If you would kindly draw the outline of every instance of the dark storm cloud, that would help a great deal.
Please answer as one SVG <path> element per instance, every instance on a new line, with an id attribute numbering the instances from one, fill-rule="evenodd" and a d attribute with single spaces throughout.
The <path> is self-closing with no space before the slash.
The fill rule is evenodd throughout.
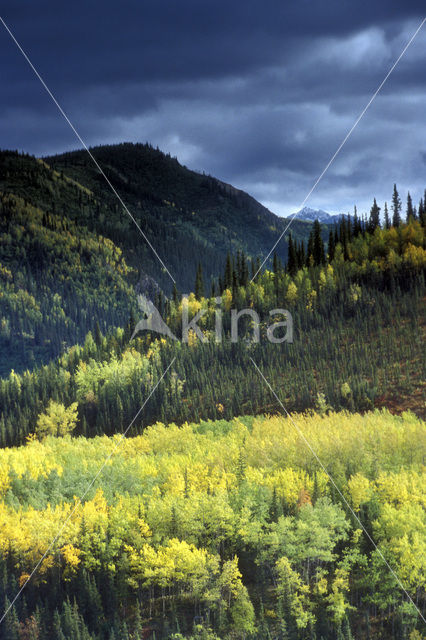
<path id="1" fill-rule="evenodd" d="M 3 3 L 3 16 L 88 144 L 129 140 L 148 140 L 174 154 L 188 166 L 205 171 L 246 189 L 277 212 L 286 213 L 297 207 L 419 23 L 423 7 L 421 2 L 276 1 L 256 2 L 193 1 L 96 2 L 58 3 L 46 1 Z M 365 207 L 372 197 L 385 198 L 395 181 L 419 194 L 424 186 L 424 150 L 417 147 L 426 130 L 424 114 L 426 91 L 424 58 L 426 27 L 396 70 L 309 203 L 334 210 L 351 206 L 355 201 Z M 0 104 L 0 146 L 44 154 L 79 146 L 72 133 L 4 30 L 0 30 L 0 67 L 3 87 Z"/>

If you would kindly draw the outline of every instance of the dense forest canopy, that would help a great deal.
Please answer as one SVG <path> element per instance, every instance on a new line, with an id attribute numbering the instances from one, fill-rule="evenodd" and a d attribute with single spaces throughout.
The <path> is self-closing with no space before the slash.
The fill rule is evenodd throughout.
<path id="1" fill-rule="evenodd" d="M 62 521 L 72 513 L 70 521 L 46 557 L 0 633 L 7 640 L 24 637 L 58 640 L 65 638 L 144 638 L 146 634 L 177 639 L 198 628 L 195 638 L 311 638 L 406 637 L 417 638 L 418 614 L 381 556 L 395 569 L 406 590 L 420 609 L 425 610 L 424 524 L 424 465 L 425 423 L 408 412 L 397 418 L 384 410 L 360 415 L 345 413 L 307 414 L 294 417 L 353 510 L 349 509 L 314 456 L 304 446 L 290 420 L 280 416 L 236 419 L 178 426 L 158 424 L 147 429 L 143 435 L 125 440 L 89 492 L 82 506 L 74 498 L 82 493 L 115 446 L 116 438 L 45 438 L 42 443 L 31 438 L 25 447 L 1 450 L 0 548 L 3 554 L 1 596 L 10 599 L 48 548 Z M 358 516 L 379 546 L 376 550 L 362 530 Z"/>

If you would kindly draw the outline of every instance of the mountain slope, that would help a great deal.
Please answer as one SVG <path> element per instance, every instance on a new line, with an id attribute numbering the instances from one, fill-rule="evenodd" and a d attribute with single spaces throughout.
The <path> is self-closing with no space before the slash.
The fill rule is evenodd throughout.
<path id="1" fill-rule="evenodd" d="M 43 160 L 15 152 L 0 152 L 0 190 L 3 200 L 0 210 L 1 235 L 0 264 L 3 268 L 0 308 L 2 361 L 0 375 L 41 363 L 60 354 L 64 346 L 82 341 L 88 331 L 94 329 L 97 322 L 103 331 L 113 325 L 126 325 L 136 304 L 134 293 L 136 287 L 158 291 L 158 285 L 167 293 L 171 292 L 172 282 L 152 251 L 120 204 L 86 152 L 78 151 Z M 193 290 L 196 267 L 201 262 L 207 287 L 224 265 L 228 252 L 244 251 L 248 256 L 266 256 L 287 223 L 272 213 L 247 194 L 213 178 L 190 171 L 171 158 L 147 145 L 122 144 L 109 147 L 98 147 L 92 151 L 142 229 L 166 264 L 181 291 Z M 295 221 L 291 229 L 294 239 L 307 239 L 312 224 Z M 279 245 L 282 261 L 286 260 L 287 246 L 284 240 Z"/>
<path id="2" fill-rule="evenodd" d="M 244 251 L 249 257 L 266 256 L 287 224 L 287 220 L 275 215 L 246 193 L 216 179 L 187 169 L 175 159 L 148 145 L 124 143 L 119 145 L 96 147 L 91 150 L 137 222 L 175 279 L 181 291 L 193 289 L 196 267 L 201 262 L 206 282 L 217 274 L 218 266 L 224 264 L 228 252 Z M 171 292 L 172 281 L 85 151 L 75 151 L 42 160 L 12 152 L 0 152 L 0 190 L 20 197 L 47 212 L 58 212 L 94 232 L 110 238 L 122 249 L 129 264 L 137 269 L 141 275 L 148 275 L 156 280 L 166 293 Z M 291 230 L 294 240 L 307 240 L 311 226 L 307 221 L 294 220 Z M 283 263 L 287 256 L 287 242 L 284 238 L 276 248 Z"/>
<path id="3" fill-rule="evenodd" d="M 88 331 L 99 326 L 102 330 L 128 322 L 131 311 L 136 309 L 132 283 L 132 273 L 123 258 L 122 252 L 111 240 L 94 234 L 60 214 L 48 213 L 27 203 L 20 197 L 0 193 L 0 375 L 5 375 L 12 369 L 19 370 L 37 363 L 49 361 L 68 345 L 83 341 Z"/>
<path id="4" fill-rule="evenodd" d="M 97 147 L 91 151 L 175 278 L 181 290 L 192 289 L 196 264 L 201 262 L 207 282 L 217 273 L 218 262 L 224 262 L 228 250 L 234 253 L 239 249 L 251 256 L 266 256 L 286 225 L 286 221 L 272 213 L 246 193 L 209 176 L 190 171 L 173 158 L 148 145 L 124 143 L 120 145 Z M 77 151 L 45 159 L 51 166 L 90 188 L 97 197 L 116 212 L 117 200 L 85 151 Z M 157 280 L 166 290 L 170 290 L 170 280 L 161 271 L 160 266 L 126 214 L 120 211 L 120 216 L 115 215 L 115 225 L 118 231 L 131 234 L 142 263 L 139 267 Z M 311 227 L 304 222 L 295 222 L 291 230 L 296 238 L 307 238 Z M 286 259 L 287 245 L 284 240 L 278 247 L 281 258 Z"/>

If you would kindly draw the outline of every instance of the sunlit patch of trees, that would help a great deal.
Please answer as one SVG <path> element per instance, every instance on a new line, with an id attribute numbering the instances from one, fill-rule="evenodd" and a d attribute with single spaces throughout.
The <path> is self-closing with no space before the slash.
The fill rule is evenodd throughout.
<path id="1" fill-rule="evenodd" d="M 280 416 L 236 419 L 178 426 L 158 424 L 147 429 L 143 435 L 124 440 L 47 555 L 0 632 L 0 638 L 22 638 L 20 628 L 33 625 L 33 638 L 63 639 L 73 624 L 86 628 L 87 638 L 114 638 L 141 638 L 148 629 L 155 630 L 157 638 L 189 636 L 195 624 L 223 638 L 305 638 L 308 634 L 333 638 L 365 637 L 406 637 L 421 625 L 418 614 L 381 557 L 385 557 L 420 610 L 425 610 L 425 484 L 424 461 L 425 423 L 408 412 L 400 417 L 377 411 L 363 415 L 340 413 L 294 415 L 294 419 L 333 478 L 339 492 L 311 451 L 304 444 L 291 421 Z M 0 550 L 3 580 L 0 586 L 1 601 L 7 603 L 43 554 L 82 493 L 115 445 L 116 437 L 77 438 L 48 436 L 41 442 L 31 438 L 25 447 L 1 450 Z M 365 535 L 355 513 L 378 545 L 379 552 Z"/>

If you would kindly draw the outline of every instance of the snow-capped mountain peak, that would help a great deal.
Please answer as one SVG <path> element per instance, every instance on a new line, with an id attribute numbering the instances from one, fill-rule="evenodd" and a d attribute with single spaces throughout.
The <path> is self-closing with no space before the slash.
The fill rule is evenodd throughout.
<path id="1" fill-rule="evenodd" d="M 327 223 L 332 222 L 335 216 L 321 209 L 315 209 L 305 206 L 298 212 L 297 212 L 295 217 L 300 220 L 304 220 L 313 222 L 318 219 L 322 223 Z"/>

